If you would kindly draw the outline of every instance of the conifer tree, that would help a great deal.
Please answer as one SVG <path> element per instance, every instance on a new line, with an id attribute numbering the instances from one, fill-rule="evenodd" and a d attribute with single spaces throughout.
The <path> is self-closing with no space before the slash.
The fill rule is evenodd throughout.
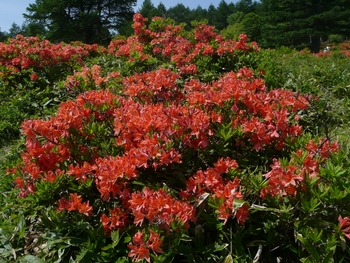
<path id="1" fill-rule="evenodd" d="M 298 48 L 310 46 L 314 52 L 318 52 L 320 48 L 320 41 L 328 39 L 329 35 L 336 34 L 346 37 L 350 35 L 349 31 L 350 25 L 350 1 L 334 0 L 336 1 L 322 0 L 261 0 L 263 20 L 262 36 L 264 41 L 260 44 L 266 47 L 275 47 L 283 45 Z"/>
<path id="2" fill-rule="evenodd" d="M 47 38 L 52 41 L 64 41 L 66 42 L 78 40 L 87 43 L 100 43 L 107 42 L 110 37 L 110 30 L 118 31 L 125 20 L 131 19 L 134 12 L 133 8 L 137 0 L 96 0 L 92 1 L 88 0 L 37 0 L 27 8 L 27 13 L 23 14 L 29 23 L 41 23 L 47 30 Z"/>

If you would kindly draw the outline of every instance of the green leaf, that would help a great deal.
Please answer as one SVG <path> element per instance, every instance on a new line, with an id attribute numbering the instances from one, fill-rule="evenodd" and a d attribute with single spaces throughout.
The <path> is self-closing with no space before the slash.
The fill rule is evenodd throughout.
<path id="1" fill-rule="evenodd" d="M 125 237 L 123 242 L 126 243 L 130 243 L 132 239 L 130 236 L 127 236 Z"/>
<path id="2" fill-rule="evenodd" d="M 219 131 L 219 135 L 225 142 L 229 140 L 235 135 L 235 131 L 232 127 L 232 124 L 230 123 L 226 124 L 228 125 L 224 125 L 224 123 Z"/>
<path id="3" fill-rule="evenodd" d="M 43 261 L 39 258 L 32 255 L 25 255 L 23 258 L 23 262 L 28 263 L 43 263 Z"/>
<path id="4" fill-rule="evenodd" d="M 179 235 L 179 240 L 187 242 L 191 242 L 192 240 L 193 239 L 189 236 L 183 233 L 181 233 L 180 237 Z"/>
<path id="5" fill-rule="evenodd" d="M 346 249 L 346 241 L 344 236 L 340 236 L 340 242 L 342 250 L 345 251 Z"/>
<path id="6" fill-rule="evenodd" d="M 303 263 L 313 263 L 316 261 L 311 261 L 309 258 L 309 257 L 305 258 L 301 258 L 300 261 Z"/>
<path id="7" fill-rule="evenodd" d="M 206 253 L 212 253 L 224 250 L 227 246 L 228 248 L 228 244 L 223 244 L 221 245 L 216 242 L 212 244 L 210 244 L 208 245 L 203 248 L 203 252 Z"/>
<path id="8" fill-rule="evenodd" d="M 308 239 L 303 237 L 302 235 L 298 233 L 296 237 L 302 243 L 305 248 L 312 256 L 315 261 L 314 262 L 320 262 L 320 257 L 315 247 Z M 307 262 L 311 262 L 313 261 L 304 261 Z"/>
<path id="9" fill-rule="evenodd" d="M 108 249 L 115 248 L 117 246 L 122 238 L 122 236 L 127 232 L 123 232 L 121 236 L 118 229 L 117 231 L 112 231 L 111 234 L 111 238 L 113 242 L 102 248 L 103 251 L 110 250 Z M 124 237 L 124 243 L 129 243 L 131 241 L 131 238 L 126 237 L 125 239 Z M 129 239 L 130 241 L 128 241 Z M 129 242 L 126 242 L 127 241 Z"/>
<path id="10" fill-rule="evenodd" d="M 240 208 L 244 206 L 243 205 L 247 203 L 248 205 L 248 202 L 244 200 L 238 199 L 234 199 L 233 204 L 233 211 L 235 211 Z"/>
<path id="11" fill-rule="evenodd" d="M 60 248 L 58 250 L 58 256 L 59 260 L 56 261 L 60 262 L 61 261 L 63 254 L 64 256 L 65 250 L 65 248 L 68 246 L 60 246 Z"/>
<path id="12" fill-rule="evenodd" d="M 182 255 L 190 255 L 194 252 L 193 251 L 190 246 L 184 245 L 177 245 L 177 246 L 173 248 L 176 253 Z"/>
<path id="13" fill-rule="evenodd" d="M 18 231 L 20 235 L 20 239 L 21 238 L 25 235 L 25 226 L 26 224 L 24 216 L 21 216 L 19 220 L 17 225 Z"/>
<path id="14" fill-rule="evenodd" d="M 335 252 L 337 246 L 335 245 L 330 248 L 327 248 L 327 253 L 322 262 L 323 263 L 333 263 L 334 261 L 333 256 Z"/>
<path id="15" fill-rule="evenodd" d="M 119 242 L 120 241 L 120 237 L 119 230 L 115 230 L 117 231 L 113 231 L 111 234 L 111 238 L 113 242 Z"/>
<path id="16" fill-rule="evenodd" d="M 122 257 L 118 258 L 119 259 L 115 262 L 118 263 L 128 263 L 129 262 L 129 258 L 125 257 Z"/>
<path id="17" fill-rule="evenodd" d="M 302 208 L 306 213 L 315 212 L 321 203 L 318 199 L 314 198 L 308 199 L 310 198 L 303 198 L 301 202 L 301 206 Z"/>
<path id="18" fill-rule="evenodd" d="M 285 207 L 285 209 L 284 209 L 270 208 L 267 207 L 254 204 L 252 204 L 249 209 L 255 211 L 253 210 L 260 211 L 267 211 L 279 213 L 287 213 L 289 212 L 294 208 L 290 207 Z"/>
<path id="19" fill-rule="evenodd" d="M 77 261 L 81 261 L 89 251 L 91 249 L 88 247 L 81 249 L 79 253 L 76 258 Z"/>
<path id="20" fill-rule="evenodd" d="M 222 263 L 233 263 L 233 258 L 231 254 L 228 254 Z"/>

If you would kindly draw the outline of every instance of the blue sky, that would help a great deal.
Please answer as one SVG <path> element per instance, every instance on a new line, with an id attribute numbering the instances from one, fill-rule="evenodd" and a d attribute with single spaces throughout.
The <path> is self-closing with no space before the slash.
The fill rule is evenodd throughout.
<path id="1" fill-rule="evenodd" d="M 30 3 L 35 3 L 35 0 L 0 0 L 0 31 L 8 31 L 11 26 L 13 22 L 21 26 L 24 21 L 22 14 L 26 12 L 26 8 L 28 7 Z M 221 0 L 193 0 L 189 1 L 173 0 L 152 0 L 152 2 L 156 7 L 161 2 L 168 8 L 172 7 L 179 3 L 182 3 L 192 9 L 200 5 L 203 8 L 208 8 L 209 5 L 212 4 L 217 7 Z M 136 12 L 142 4 L 143 0 L 137 0 Z M 233 2 L 237 2 L 237 0 L 226 0 L 227 3 Z"/>

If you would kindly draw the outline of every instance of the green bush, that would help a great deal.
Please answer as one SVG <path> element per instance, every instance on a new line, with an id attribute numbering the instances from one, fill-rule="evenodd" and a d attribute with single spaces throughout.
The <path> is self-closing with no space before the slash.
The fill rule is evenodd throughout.
<path id="1" fill-rule="evenodd" d="M 3 148 L 6 158 L 1 159 L 0 204 L 3 208 L 0 213 L 0 260 L 7 262 L 146 262 L 346 262 L 350 259 L 349 240 L 350 211 L 348 207 L 350 186 L 348 148 L 344 139 L 342 149 L 333 137 L 348 120 L 348 112 L 342 100 L 347 94 L 349 59 L 339 53 L 328 57 L 297 53 L 292 49 L 261 50 L 243 34 L 236 40 L 226 40 L 211 27 L 200 23 L 189 33 L 169 20 L 157 18 L 146 27 L 144 18 L 138 14 L 134 17 L 135 34 L 131 37 L 114 39 L 107 50 L 96 54 L 97 47 L 72 71 L 58 70 L 53 79 L 49 81 L 32 68 L 17 71 L 2 77 L 7 101 L 18 108 L 1 110 L 9 113 L 8 122 L 26 120 L 20 125 L 25 142 L 11 148 Z M 21 63 L 12 56 L 11 63 Z M 43 72 L 51 72 L 48 65 Z"/>
<path id="2" fill-rule="evenodd" d="M 343 36 L 336 34 L 331 34 L 330 36 L 329 34 L 328 40 L 333 43 L 341 43 L 343 40 Z"/>
<path id="3" fill-rule="evenodd" d="M 350 81 L 350 59 L 337 51 L 333 51 L 324 56 L 312 55 L 309 53 L 302 53 L 294 51 L 290 49 L 282 48 L 276 50 L 262 50 L 260 53 L 260 64 L 258 68 L 264 72 L 263 78 L 266 82 L 267 86 L 271 88 L 280 87 L 300 93 L 312 95 L 315 99 L 310 110 L 304 117 L 305 122 L 303 126 L 309 131 L 315 134 L 331 136 L 340 136 L 344 131 L 348 125 L 350 116 L 349 107 L 349 93 L 348 84 Z"/>

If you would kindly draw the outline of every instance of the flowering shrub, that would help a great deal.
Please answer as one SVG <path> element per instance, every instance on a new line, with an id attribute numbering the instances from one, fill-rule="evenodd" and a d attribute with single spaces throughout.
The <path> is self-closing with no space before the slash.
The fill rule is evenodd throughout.
<path id="1" fill-rule="evenodd" d="M 0 115 L 4 116 L 0 122 L 0 145 L 7 143 L 9 139 L 15 139 L 19 137 L 18 130 L 22 120 L 31 116 L 44 116 L 52 113 L 51 109 L 56 107 L 59 102 L 66 99 L 67 95 L 64 90 L 56 84 L 66 75 L 69 75 L 84 66 L 87 58 L 91 58 L 107 52 L 106 49 L 97 45 L 85 45 L 81 43 L 76 43 L 66 44 L 62 43 L 56 44 L 51 43 L 38 37 L 24 37 L 19 35 L 14 39 L 10 39 L 5 43 L 0 43 L 0 91 L 2 98 L 0 105 L 5 111 Z"/>
<path id="2" fill-rule="evenodd" d="M 232 40 L 226 40 L 214 30 L 214 27 L 198 23 L 195 27 L 193 34 L 190 35 L 184 31 L 184 27 L 180 25 L 173 25 L 171 20 L 158 17 L 154 17 L 148 29 L 146 26 L 146 19 L 139 14 L 135 14 L 134 19 L 134 24 L 135 36 L 130 37 L 126 40 L 122 38 L 113 39 L 109 46 L 109 52 L 121 57 L 132 69 L 132 74 L 158 68 L 160 63 L 165 66 L 174 66 L 183 76 L 190 75 L 196 75 L 201 79 L 205 78 L 208 74 L 217 77 L 214 71 L 221 71 L 236 69 L 252 63 L 244 57 L 249 53 L 258 52 L 259 48 L 255 42 L 247 43 L 247 36 L 241 35 L 238 41 Z"/>
<path id="3" fill-rule="evenodd" d="M 254 261 L 269 262 L 274 258 L 294 259 L 302 256 L 305 262 L 311 258 L 326 261 L 348 234 L 347 208 L 331 209 L 332 199 L 321 201 L 326 196 L 322 192 L 339 193 L 338 199 L 345 203 L 349 196 L 344 190 L 350 183 L 335 186 L 331 181 L 340 179 L 341 172 L 330 175 L 329 167 L 333 155 L 339 151 L 339 145 L 328 137 L 319 139 L 303 133 L 300 121 L 312 102 L 312 97 L 282 89 L 268 90 L 264 81 L 243 63 L 245 54 L 260 51 L 256 43 L 247 43 L 247 36 L 241 35 L 238 41 L 226 40 L 211 27 L 200 24 L 190 33 L 164 19 L 155 18 L 147 29 L 143 16 L 136 14 L 134 18 L 135 35 L 127 39 L 115 39 L 101 55 L 125 61 L 125 68 L 117 71 L 92 63 L 62 79 L 66 88 L 80 94 L 60 104 L 56 113 L 45 119 L 24 120 L 21 127 L 26 139 L 21 163 L 7 172 L 15 177 L 15 188 L 19 188 L 19 196 L 48 210 L 36 214 L 40 219 L 34 227 L 38 229 L 41 245 L 29 252 L 38 257 L 49 255 L 62 261 L 125 262 L 133 261 L 162 262 L 246 262 L 253 259 L 250 254 L 256 253 Z M 312 224 L 323 213 L 325 226 Z M 333 242 L 323 243 L 331 237 Z"/>
<path id="4" fill-rule="evenodd" d="M 23 73 L 23 70 L 28 69 L 32 69 L 31 74 L 31 80 L 35 81 L 39 78 L 38 74 L 45 74 L 45 70 L 59 67 L 67 69 L 68 68 L 74 69 L 74 64 L 84 64 L 83 59 L 85 57 L 90 56 L 95 53 L 98 54 L 105 52 L 105 50 L 97 45 L 84 45 L 81 43 L 74 43 L 70 45 L 62 43 L 58 44 L 52 44 L 47 40 L 43 40 L 38 37 L 28 37 L 28 38 L 18 35 L 15 39 L 11 39 L 6 43 L 0 43 L 0 65 L 3 69 L 2 78 L 6 81 L 12 75 L 18 73 Z M 53 76 L 45 76 L 49 78 Z M 53 73 L 49 71 L 48 73 Z"/>
<path id="5" fill-rule="evenodd" d="M 22 35 L 18 35 L 13 39 L 9 39 L 7 43 L 1 43 L 2 49 L 1 55 L 3 59 L 7 59 L 7 63 L 4 64 L 13 64 L 13 59 L 20 60 L 21 57 L 25 60 L 30 61 L 30 66 L 36 65 L 37 66 L 53 66 L 61 62 L 65 62 L 69 61 L 72 57 L 80 59 L 79 60 L 90 53 L 96 52 L 98 53 L 106 51 L 104 48 L 96 44 L 90 45 L 84 44 L 80 42 L 74 42 L 70 45 L 65 43 L 53 44 L 46 40 L 41 39 L 38 37 L 23 37 Z M 40 56 L 40 62 L 38 57 L 36 56 Z"/>

